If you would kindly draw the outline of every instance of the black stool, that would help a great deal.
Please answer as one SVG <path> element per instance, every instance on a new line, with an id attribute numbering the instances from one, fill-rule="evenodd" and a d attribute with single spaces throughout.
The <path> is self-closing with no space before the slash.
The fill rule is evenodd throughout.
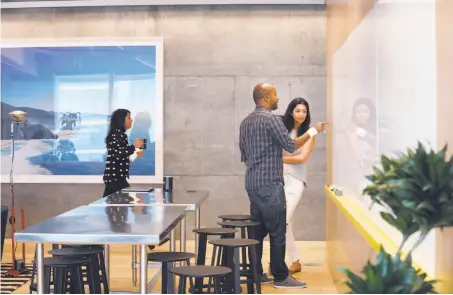
<path id="1" fill-rule="evenodd" d="M 195 229 L 192 231 L 198 234 L 198 249 L 196 265 L 205 265 L 207 246 L 207 242 L 208 236 L 220 236 L 220 238 L 234 238 L 235 234 L 238 230 L 227 228 L 202 228 L 198 229 Z M 195 279 L 195 285 L 198 290 L 204 287 L 202 284 L 202 279 Z"/>
<path id="2" fill-rule="evenodd" d="M 256 228 L 260 226 L 260 222 L 250 221 L 224 221 L 216 223 L 224 228 L 229 228 L 233 229 L 240 228 L 241 234 L 241 238 L 245 239 L 246 238 L 253 239 L 255 235 L 254 234 L 254 228 Z"/>
<path id="3" fill-rule="evenodd" d="M 221 215 L 217 217 L 221 219 L 224 221 L 248 221 L 252 220 L 252 216 L 251 215 L 243 214 L 234 214 L 230 215 Z"/>
<path id="4" fill-rule="evenodd" d="M 101 293 L 101 281 L 104 288 L 104 293 L 107 294 L 109 293 L 109 289 L 105 266 L 105 262 L 103 252 L 103 246 L 92 245 L 92 246 L 87 245 L 84 247 L 66 247 L 58 249 L 51 250 L 47 253 L 51 254 L 55 257 L 69 257 L 67 258 L 80 257 L 87 258 L 86 271 L 86 275 L 87 281 L 83 283 L 89 286 L 90 293 L 99 294 Z"/>
<path id="5" fill-rule="evenodd" d="M 105 266 L 104 245 L 94 244 L 64 244 L 63 243 L 62 248 L 66 248 L 70 247 L 75 248 L 94 248 L 102 250 L 99 254 L 99 264 L 101 268 L 101 269 L 105 269 Z M 101 274 L 100 279 L 100 283 L 104 285 L 104 290 L 105 293 L 109 293 L 107 278 Z M 58 247 L 54 248 L 52 249 L 58 249 Z M 84 273 L 86 276 L 86 269 Z M 108 287 L 105 287 L 106 283 Z M 104 277 L 106 282 L 105 284 L 104 279 Z"/>
<path id="6" fill-rule="evenodd" d="M 171 273 L 180 277 L 178 289 L 178 294 L 185 294 L 186 288 L 186 279 L 189 278 L 190 286 L 190 290 L 196 290 L 193 285 L 193 280 L 194 278 L 202 281 L 205 278 L 209 278 L 208 293 L 211 293 L 211 289 L 212 285 L 211 282 L 213 278 L 214 282 L 214 294 L 222 294 L 221 286 L 220 283 L 221 279 L 231 273 L 231 269 L 226 267 L 220 266 L 212 266 L 196 265 L 194 266 L 176 267 L 170 270 Z"/>
<path id="7" fill-rule="evenodd" d="M 207 240 L 208 236 L 220 236 L 220 238 L 234 238 L 235 234 L 237 230 L 229 228 L 201 228 L 199 229 L 195 229 L 192 231 L 198 234 L 198 247 L 197 260 L 196 265 L 205 265 L 206 254 L 207 246 Z"/>
<path id="8" fill-rule="evenodd" d="M 71 294 L 85 294 L 82 276 L 82 266 L 88 262 L 88 259 L 84 258 L 51 257 L 46 257 L 43 259 L 44 269 L 44 294 L 50 294 L 50 286 L 54 285 L 54 294 L 64 294 L 69 292 Z M 37 285 L 34 281 L 35 273 L 35 266 L 32 274 L 30 286 L 30 294 L 33 291 L 37 291 Z M 36 265 L 35 260 L 32 260 L 33 265 Z M 52 282 L 52 272 L 54 279 Z M 69 288 L 68 285 L 68 277 L 69 279 Z"/>
<path id="9" fill-rule="evenodd" d="M 234 228 L 232 229 L 240 228 L 241 234 L 241 239 L 254 239 L 255 235 L 255 228 L 260 226 L 260 222 L 250 221 L 223 221 L 217 223 L 224 228 Z M 246 247 L 242 247 L 242 261 L 241 265 L 243 272 L 247 272 L 248 270 L 250 278 L 252 278 L 251 272 L 251 265 L 247 263 L 247 252 Z M 248 251 L 249 258 L 251 255 L 251 249 L 249 246 Z"/>
<path id="10" fill-rule="evenodd" d="M 219 265 L 227 266 L 233 270 L 233 275 L 229 276 L 228 283 L 233 293 L 238 294 L 240 293 L 241 276 L 245 276 L 247 278 L 241 282 L 247 283 L 247 290 L 248 294 L 254 294 L 254 283 L 256 288 L 257 294 L 261 294 L 261 278 L 257 271 L 258 269 L 258 263 L 256 251 L 256 247 L 260 243 L 256 240 L 248 239 L 220 239 L 208 242 L 214 245 L 212 261 Z M 241 267 L 239 249 L 246 246 L 249 250 L 250 269 L 241 270 L 240 265 Z M 219 254 L 216 256 L 217 249 L 219 249 Z"/>
<path id="11" fill-rule="evenodd" d="M 160 262 L 162 265 L 162 291 L 161 289 L 162 294 L 174 294 L 173 285 L 173 279 L 169 272 L 173 267 L 174 262 L 185 262 L 190 266 L 190 259 L 195 257 L 195 254 L 191 253 L 183 252 L 156 252 L 152 253 L 148 253 L 148 261 L 155 262 Z"/>

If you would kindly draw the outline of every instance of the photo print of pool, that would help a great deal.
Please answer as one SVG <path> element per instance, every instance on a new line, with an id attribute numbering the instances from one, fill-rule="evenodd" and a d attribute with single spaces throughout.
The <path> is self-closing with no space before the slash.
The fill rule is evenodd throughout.
<path id="1" fill-rule="evenodd" d="M 110 114 L 116 109 L 123 108 L 130 110 L 133 121 L 132 129 L 126 131 L 131 145 L 136 137 L 147 138 L 147 147 L 143 156 L 132 163 L 130 171 L 130 183 L 162 182 L 163 174 L 163 43 L 162 38 L 142 41 L 132 40 L 102 41 L 58 41 L 50 43 L 13 43 L 2 42 L 1 63 L 1 166 L 2 182 L 9 182 L 12 158 L 11 149 L 11 127 L 12 119 L 8 115 L 11 111 L 20 110 L 27 113 L 26 120 L 15 127 L 14 136 L 15 141 L 14 158 L 14 182 L 41 183 L 101 183 L 106 157 L 105 138 L 108 130 Z"/>

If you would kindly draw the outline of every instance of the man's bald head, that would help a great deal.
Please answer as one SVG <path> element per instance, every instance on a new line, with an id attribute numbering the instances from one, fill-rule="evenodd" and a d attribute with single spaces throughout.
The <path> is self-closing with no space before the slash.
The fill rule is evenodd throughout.
<path id="1" fill-rule="evenodd" d="M 253 92 L 253 98 L 256 104 L 268 94 L 275 88 L 271 85 L 266 83 L 260 83 L 255 86 Z"/>
<path id="2" fill-rule="evenodd" d="M 278 102 L 278 98 L 276 92 L 276 87 L 273 85 L 266 83 L 260 83 L 255 86 L 253 92 L 253 98 L 257 106 L 262 106 L 267 108 L 271 110 L 275 110 L 277 108 Z"/>

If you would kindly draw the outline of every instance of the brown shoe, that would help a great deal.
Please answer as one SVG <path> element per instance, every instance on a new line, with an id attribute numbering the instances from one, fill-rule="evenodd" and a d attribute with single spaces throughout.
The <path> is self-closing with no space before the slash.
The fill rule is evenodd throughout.
<path id="1" fill-rule="evenodd" d="M 299 260 L 293 262 L 289 269 L 289 273 L 292 274 L 299 272 L 301 272 L 301 265 L 299 261 Z"/>

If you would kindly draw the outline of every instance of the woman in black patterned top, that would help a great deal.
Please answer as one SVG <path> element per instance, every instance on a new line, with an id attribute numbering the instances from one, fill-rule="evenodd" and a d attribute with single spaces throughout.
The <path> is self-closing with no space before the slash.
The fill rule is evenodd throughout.
<path id="1" fill-rule="evenodd" d="M 132 127 L 132 119 L 129 111 L 124 109 L 118 109 L 112 113 L 110 123 L 109 132 L 105 139 L 107 150 L 106 164 L 103 176 L 103 180 L 105 185 L 104 197 L 114 193 L 129 186 L 127 179 L 129 175 L 130 157 L 141 157 L 143 154 L 143 150 L 139 150 L 135 153 L 136 149 L 138 149 L 143 145 L 143 141 L 139 138 L 135 140 L 133 145 L 128 145 L 128 138 L 125 132 Z"/>

